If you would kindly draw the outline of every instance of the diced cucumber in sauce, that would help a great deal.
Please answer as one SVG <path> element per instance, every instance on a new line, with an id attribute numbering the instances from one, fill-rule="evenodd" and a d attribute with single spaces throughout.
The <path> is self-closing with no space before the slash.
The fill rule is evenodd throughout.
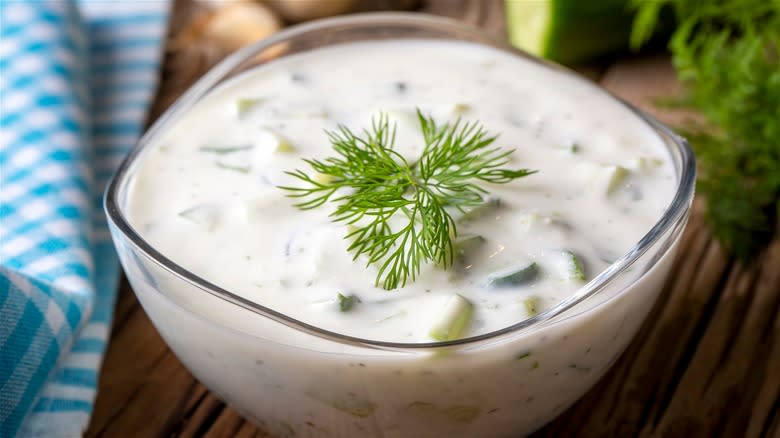
<path id="1" fill-rule="evenodd" d="M 468 265 L 471 257 L 485 244 L 486 240 L 485 238 L 479 235 L 471 235 L 469 236 L 462 236 L 457 239 L 454 244 L 454 262 L 456 266 L 464 267 Z"/>
<path id="2" fill-rule="evenodd" d="M 537 296 L 532 296 L 525 298 L 522 303 L 529 318 L 535 316 L 539 313 L 541 299 Z"/>
<path id="3" fill-rule="evenodd" d="M 270 129 L 262 128 L 259 133 L 257 139 L 257 143 L 265 150 L 272 150 L 276 153 L 291 153 L 296 151 L 295 147 L 284 137 L 278 133 Z"/>
<path id="4" fill-rule="evenodd" d="M 631 161 L 626 164 L 629 169 L 643 173 L 648 173 L 653 171 L 659 168 L 663 165 L 664 161 L 657 158 L 647 157 L 640 157 Z"/>
<path id="5" fill-rule="evenodd" d="M 570 250 L 561 250 L 558 255 L 559 259 L 559 265 L 560 275 L 563 279 L 583 282 L 587 279 L 583 263 L 579 256 Z"/>
<path id="6" fill-rule="evenodd" d="M 538 231 L 544 227 L 556 227 L 561 230 L 571 231 L 572 225 L 559 217 L 555 214 L 550 215 L 533 212 L 523 214 L 519 217 L 518 224 L 523 231 L 530 232 Z"/>
<path id="7" fill-rule="evenodd" d="M 264 98 L 241 98 L 235 101 L 236 112 L 239 118 L 243 118 L 250 112 L 259 106 L 267 100 Z"/>
<path id="8" fill-rule="evenodd" d="M 216 228 L 219 218 L 220 210 L 217 206 L 210 204 L 202 204 L 183 210 L 177 215 L 193 223 L 203 226 L 210 231 Z"/>
<path id="9" fill-rule="evenodd" d="M 475 220 L 480 218 L 487 214 L 494 212 L 501 206 L 501 202 L 500 198 L 493 196 L 489 196 L 481 203 L 472 207 L 464 208 L 464 211 L 462 215 L 455 220 L 462 222 Z"/>
<path id="10" fill-rule="evenodd" d="M 532 262 L 519 268 L 513 268 L 510 270 L 491 274 L 488 278 L 487 283 L 487 287 L 496 289 L 514 287 L 530 283 L 534 281 L 539 276 L 539 267 L 537 263 Z"/>
<path id="11" fill-rule="evenodd" d="M 597 184 L 602 192 L 609 196 L 618 191 L 631 174 L 630 170 L 620 165 L 606 165 L 600 170 L 597 176 Z"/>
<path id="12" fill-rule="evenodd" d="M 470 109 L 470 105 L 463 103 L 455 103 L 452 108 L 452 112 L 458 115 L 464 114 L 466 112 Z"/>
<path id="13" fill-rule="evenodd" d="M 434 324 L 429 331 L 429 335 L 434 339 L 440 341 L 447 341 L 461 338 L 467 329 L 471 321 L 473 312 L 473 304 L 469 300 L 458 294 L 453 294 L 448 299 L 444 307 L 438 316 Z"/>

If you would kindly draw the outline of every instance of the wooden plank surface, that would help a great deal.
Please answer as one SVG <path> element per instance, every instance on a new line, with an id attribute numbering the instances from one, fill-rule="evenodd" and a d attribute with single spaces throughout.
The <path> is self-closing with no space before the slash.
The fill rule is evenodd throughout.
<path id="1" fill-rule="evenodd" d="M 609 373 L 574 406 L 535 435 L 539 437 L 626 437 L 630 436 L 709 437 L 780 437 L 780 240 L 776 237 L 765 252 L 748 265 L 729 259 L 708 231 L 703 219 L 703 203 L 697 199 L 674 269 L 662 295 L 636 339 Z M 112 336 L 102 371 L 94 414 L 86 437 L 271 437 L 241 418 L 192 377 L 163 342 L 137 302 L 127 282 L 122 283 Z M 677 124 L 694 114 L 658 109 L 653 103 L 657 98 L 680 93 L 666 55 L 623 58 L 607 65 L 586 67 L 582 72 L 608 89 L 669 123 Z M 220 57 L 220 53 L 181 54 L 168 52 L 164 69 L 164 81 L 152 115 L 157 116 L 193 81 Z M 421 3 L 420 10 L 459 19 L 481 26 L 498 37 L 504 34 L 503 12 L 500 1 L 430 0 Z M 178 0 L 170 28 L 173 35 L 193 16 L 193 4 Z M 387 3 L 376 0 L 368 8 L 382 7 Z"/>

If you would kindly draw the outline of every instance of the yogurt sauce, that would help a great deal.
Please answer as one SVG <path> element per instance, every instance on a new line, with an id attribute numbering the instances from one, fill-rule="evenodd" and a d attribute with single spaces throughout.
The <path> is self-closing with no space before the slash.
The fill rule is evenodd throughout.
<path id="1" fill-rule="evenodd" d="M 290 56 L 245 73 L 210 93 L 144 152 L 128 201 L 129 221 L 148 242 L 167 257 L 198 276 L 246 298 L 323 329 L 367 339 L 403 342 L 432 342 L 430 332 L 454 293 L 474 304 L 473 317 L 461 337 L 490 332 L 512 325 L 562 301 L 636 244 L 660 218 L 674 194 L 676 178 L 668 153 L 657 135 L 634 114 L 605 94 L 577 79 L 505 53 L 469 43 L 423 40 L 343 44 Z M 370 126 L 371 118 L 384 111 L 398 128 L 396 147 L 408 159 L 418 157 L 423 145 L 415 115 L 416 108 L 442 122 L 458 119 L 481 122 L 489 133 L 499 135 L 495 145 L 515 150 L 507 167 L 536 169 L 538 173 L 506 184 L 484 186 L 499 205 L 488 205 L 457 225 L 460 238 L 472 237 L 479 243 L 467 246 L 458 265 L 447 271 L 425 265 L 417 280 L 391 292 L 375 286 L 377 268 L 347 252 L 346 226 L 330 221 L 333 204 L 302 212 L 279 186 L 300 184 L 284 172 L 296 169 L 310 170 L 301 158 L 325 158 L 334 154 L 325 132 L 343 124 L 356 132 Z M 494 281 L 533 265 L 536 272 L 532 278 L 497 287 Z M 340 309 L 339 294 L 356 297 L 347 312 Z"/>

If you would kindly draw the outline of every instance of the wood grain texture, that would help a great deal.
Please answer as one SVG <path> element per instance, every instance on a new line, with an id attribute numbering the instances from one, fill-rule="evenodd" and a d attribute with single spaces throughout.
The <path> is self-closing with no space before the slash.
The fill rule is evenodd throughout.
<path id="1" fill-rule="evenodd" d="M 751 265 L 733 262 L 713 239 L 703 220 L 703 203 L 697 199 L 682 242 L 679 255 L 663 293 L 634 342 L 602 380 L 578 402 L 534 436 L 541 437 L 771 437 L 780 438 L 780 240 L 776 239 Z M 211 437 L 272 438 L 249 423 L 198 383 L 167 348 L 138 304 L 127 282 L 122 282 L 111 340 L 101 375 L 94 415 L 86 437 Z M 655 103 L 659 98 L 677 95 L 680 89 L 666 55 L 626 58 L 607 66 L 588 66 L 581 71 L 619 96 L 671 124 L 680 123 L 696 114 L 659 108 Z M 159 115 L 180 93 L 224 54 L 213 48 L 205 52 L 168 52 L 163 72 L 164 80 L 151 117 Z M 465 21 L 482 27 L 500 38 L 505 32 L 502 4 L 499 0 L 422 0 L 420 10 Z M 197 11 L 189 1 L 177 0 L 170 34 L 175 34 Z M 366 0 L 381 8 L 388 0 Z"/>

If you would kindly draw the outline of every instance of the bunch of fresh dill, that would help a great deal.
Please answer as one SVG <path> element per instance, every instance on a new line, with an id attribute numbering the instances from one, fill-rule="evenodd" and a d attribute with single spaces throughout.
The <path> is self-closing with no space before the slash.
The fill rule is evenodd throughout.
<path id="1" fill-rule="evenodd" d="M 780 215 L 780 0 L 639 0 L 632 42 L 636 47 L 652 35 L 662 8 L 671 7 L 679 24 L 669 43 L 674 65 L 687 92 L 683 102 L 701 112 L 706 118 L 706 126 L 690 126 L 682 128 L 696 151 L 699 164 L 699 189 L 706 195 L 708 219 L 715 235 L 734 255 L 747 260 L 769 241 Z"/>
<path id="2" fill-rule="evenodd" d="M 417 114 L 424 146 L 420 159 L 410 162 L 395 150 L 395 128 L 384 114 L 373 120 L 371 128 L 359 135 L 344 126 L 327 134 L 336 155 L 323 160 L 305 159 L 312 171 L 295 170 L 287 173 L 300 181 L 303 185 L 281 187 L 302 200 L 297 206 L 302 209 L 318 208 L 329 201 L 337 205 L 331 215 L 334 221 L 350 225 L 346 237 L 352 242 L 349 248 L 355 259 L 364 254 L 368 263 L 380 266 L 376 281 L 389 291 L 416 279 L 423 262 L 432 262 L 447 269 L 453 263 L 453 241 L 457 234 L 456 223 L 451 213 L 482 204 L 487 192 L 479 183 L 503 184 L 535 172 L 525 169 L 505 169 L 512 151 L 493 146 L 496 137 L 488 134 L 478 122 L 458 122 L 439 125 L 429 116 L 425 116 L 418 110 Z"/>

